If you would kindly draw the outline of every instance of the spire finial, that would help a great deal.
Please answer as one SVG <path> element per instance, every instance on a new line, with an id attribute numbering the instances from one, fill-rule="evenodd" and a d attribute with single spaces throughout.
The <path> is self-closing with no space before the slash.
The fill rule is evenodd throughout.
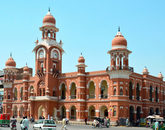
<path id="1" fill-rule="evenodd" d="M 12 52 L 10 52 L 10 57 L 12 57 Z"/>
<path id="2" fill-rule="evenodd" d="M 118 32 L 120 32 L 120 26 L 118 26 Z"/>
<path id="3" fill-rule="evenodd" d="M 27 63 L 26 61 L 26 65 L 27 67 Z"/>
<path id="4" fill-rule="evenodd" d="M 49 13 L 50 11 L 50 6 L 48 9 Z"/>
<path id="5" fill-rule="evenodd" d="M 82 57 L 82 53 L 81 51 L 81 55 Z"/>

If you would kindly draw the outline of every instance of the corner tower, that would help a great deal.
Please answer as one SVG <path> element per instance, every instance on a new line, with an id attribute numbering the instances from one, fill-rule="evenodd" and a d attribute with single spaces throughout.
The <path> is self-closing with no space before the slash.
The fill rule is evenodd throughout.
<path id="1" fill-rule="evenodd" d="M 109 73 L 111 79 L 116 78 L 120 78 L 129 79 L 129 75 L 133 72 L 133 68 L 131 67 L 129 67 L 129 54 L 132 52 L 127 49 L 127 41 L 121 33 L 120 31 L 120 27 L 119 26 L 117 34 L 113 40 L 112 41 L 112 49 L 109 51 L 107 52 L 109 53 L 111 57 L 110 64 L 110 68 L 107 68 L 107 72 Z"/>

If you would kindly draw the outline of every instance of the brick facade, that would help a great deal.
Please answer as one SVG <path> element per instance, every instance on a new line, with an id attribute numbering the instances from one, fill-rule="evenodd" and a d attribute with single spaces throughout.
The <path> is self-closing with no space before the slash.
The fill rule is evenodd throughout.
<path id="1" fill-rule="evenodd" d="M 84 57 L 81 55 L 78 60 L 77 68 L 77 72 L 67 73 L 62 73 L 62 55 L 64 51 L 62 48 L 62 41 L 58 42 L 56 40 L 56 33 L 59 29 L 55 25 L 56 21 L 49 11 L 43 21 L 43 25 L 40 29 L 42 33 L 42 38 L 40 41 L 36 40 L 36 45 L 34 49 L 35 57 L 35 76 L 31 75 L 32 70 L 25 66 L 22 73 L 18 73 L 18 69 L 14 63 L 14 61 L 11 56 L 6 63 L 6 67 L 4 69 L 5 76 L 4 77 L 4 90 L 3 113 L 11 113 L 12 116 L 20 117 L 26 116 L 30 117 L 33 116 L 36 120 L 41 116 L 48 118 L 48 116 L 52 116 L 61 119 L 65 117 L 78 121 L 82 121 L 87 118 L 92 120 L 95 117 L 103 117 L 108 116 L 113 122 L 121 118 L 128 118 L 135 121 L 141 117 L 145 117 L 151 114 L 160 114 L 161 116 L 165 116 L 165 83 L 161 74 L 157 77 L 149 75 L 147 68 L 144 67 L 143 74 L 134 73 L 133 68 L 129 67 L 129 54 L 132 52 L 127 49 L 127 41 L 122 35 L 119 28 L 117 35 L 112 41 L 112 49 L 107 52 L 111 55 L 110 63 L 110 67 L 103 71 L 87 72 L 85 70 L 86 66 Z"/>

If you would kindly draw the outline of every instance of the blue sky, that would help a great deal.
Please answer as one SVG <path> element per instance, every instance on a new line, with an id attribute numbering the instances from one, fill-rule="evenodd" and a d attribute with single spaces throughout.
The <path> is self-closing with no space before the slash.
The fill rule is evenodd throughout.
<path id="1" fill-rule="evenodd" d="M 132 51 L 132 53 L 129 58 L 129 62 L 130 66 L 134 67 L 135 72 L 140 73 L 146 65 L 151 75 L 157 76 L 160 71 L 165 75 L 165 31 L 165 19 L 164 15 L 165 11 L 165 0 L 154 1 L 148 0 L 78 0 L 4 0 L 0 2 L 0 42 L 1 47 L 0 56 L 0 69 L 4 69 L 6 60 L 9 58 L 10 52 L 12 52 L 13 57 L 17 64 L 17 67 L 24 67 L 27 61 L 28 66 L 35 68 L 35 57 L 32 51 L 35 46 L 35 42 L 37 38 L 40 40 L 41 36 L 39 29 L 42 25 L 43 18 L 47 13 L 49 6 L 52 13 L 56 20 L 56 25 L 60 30 L 57 34 L 57 41 L 62 40 L 63 42 L 63 49 L 66 51 L 63 55 L 63 72 L 72 72 L 77 71 L 76 66 L 79 55 L 82 52 L 88 66 L 86 70 L 89 71 L 105 70 L 110 63 L 110 57 L 106 52 L 111 49 L 111 42 L 115 35 L 116 35 L 118 26 L 121 26 L 121 31 L 128 43 L 128 49 Z"/>

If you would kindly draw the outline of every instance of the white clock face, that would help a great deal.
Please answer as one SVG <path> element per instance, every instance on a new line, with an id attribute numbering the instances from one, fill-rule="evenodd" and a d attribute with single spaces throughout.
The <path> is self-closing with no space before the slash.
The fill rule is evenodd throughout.
<path id="1" fill-rule="evenodd" d="M 58 55 L 56 51 L 54 51 L 53 58 L 56 58 L 57 60 L 58 56 Z"/>
<path id="2" fill-rule="evenodd" d="M 45 52 L 41 51 L 39 53 L 39 58 L 43 58 L 44 57 L 44 53 Z"/>

